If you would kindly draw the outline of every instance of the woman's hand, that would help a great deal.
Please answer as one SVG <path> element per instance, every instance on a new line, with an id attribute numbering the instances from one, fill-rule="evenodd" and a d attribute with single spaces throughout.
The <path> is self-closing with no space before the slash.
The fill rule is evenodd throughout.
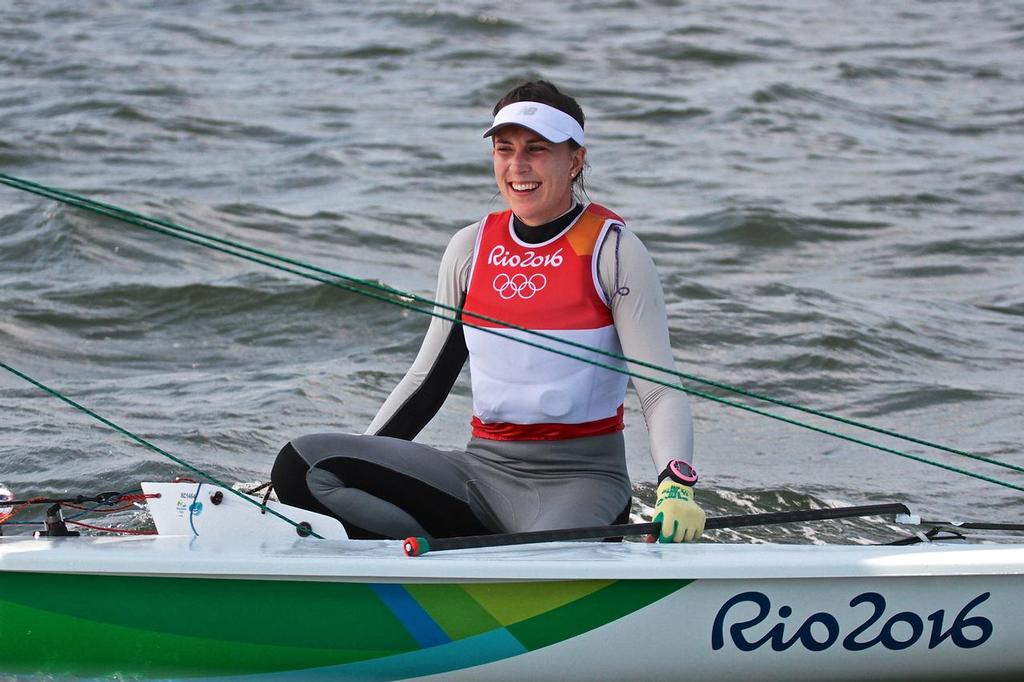
<path id="1" fill-rule="evenodd" d="M 706 516 L 704 511 L 694 502 L 694 492 L 692 487 L 680 484 L 670 478 L 666 478 L 658 485 L 654 521 L 662 524 L 658 539 L 661 543 L 694 541 L 700 537 L 704 529 Z"/>

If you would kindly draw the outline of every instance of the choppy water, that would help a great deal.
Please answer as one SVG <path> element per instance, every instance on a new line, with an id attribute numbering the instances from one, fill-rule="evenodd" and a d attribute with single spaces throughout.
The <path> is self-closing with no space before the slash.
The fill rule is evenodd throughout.
<path id="1" fill-rule="evenodd" d="M 548 77 L 579 98 L 588 115 L 589 195 L 623 214 L 650 249 L 664 281 L 677 364 L 694 373 L 1021 465 L 1024 429 L 1024 4 L 1019 2 L 753 3 L 598 1 L 521 5 L 492 2 L 259 3 L 255 2 L 17 2 L 0 4 L 0 170 L 429 296 L 440 254 L 453 231 L 499 206 L 483 132 L 494 100 L 523 78 Z M 293 435 L 322 430 L 361 431 L 413 358 L 427 319 L 0 186 L 0 345 L 2 359 L 197 466 L 229 480 L 265 480 L 278 448 Z M 696 399 L 697 450 L 705 504 L 713 515 L 817 504 L 900 500 L 934 517 L 1021 521 L 1020 493 Z M 0 380 L 0 481 L 25 494 L 92 493 L 179 474 L 181 470 L 5 373 Z M 469 395 L 463 381 L 420 440 L 459 448 L 468 436 Z M 641 498 L 649 501 L 653 472 L 635 396 L 627 404 L 629 464 Z M 871 436 L 875 440 L 1024 485 L 1019 474 Z M 816 541 L 873 533 L 857 524 L 787 531 Z"/>

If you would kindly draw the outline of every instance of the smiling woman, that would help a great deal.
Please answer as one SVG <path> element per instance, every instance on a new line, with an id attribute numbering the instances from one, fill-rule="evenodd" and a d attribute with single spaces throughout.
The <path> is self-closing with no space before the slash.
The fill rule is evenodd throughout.
<path id="1" fill-rule="evenodd" d="M 572 182 L 582 168 L 586 149 L 581 147 L 572 152 L 566 144 L 553 144 L 529 129 L 510 125 L 494 133 L 493 157 L 495 177 L 503 198 L 516 216 L 527 225 L 533 227 L 547 223 L 570 210 L 573 205 Z"/>
<path id="2" fill-rule="evenodd" d="M 495 180 L 508 207 L 456 232 L 441 262 L 436 301 L 463 310 L 460 323 L 434 317 L 413 365 L 380 409 L 364 435 L 312 434 L 291 440 L 278 455 L 271 477 L 282 502 L 339 517 L 352 537 L 442 537 L 603 525 L 628 519 L 632 498 L 622 433 L 626 370 L 639 369 L 597 353 L 624 355 L 659 367 L 673 366 L 661 285 L 646 249 L 615 212 L 573 196 L 586 162 L 583 111 L 574 99 L 544 80 L 521 84 L 499 100 L 485 137 L 491 137 Z M 634 379 L 648 428 L 652 458 L 660 471 L 655 520 L 662 522 L 662 542 L 692 541 L 702 534 L 705 516 L 692 495 L 697 478 L 692 462 L 692 419 L 685 394 L 654 382 Z M 450 452 L 411 442 L 442 405 L 468 356 L 473 394 L 472 438 L 464 451 Z M 597 351 L 579 360 L 523 343 L 532 329 Z"/>
<path id="3" fill-rule="evenodd" d="M 493 155 L 495 179 L 502 195 L 516 217 L 529 226 L 542 225 L 569 211 L 574 203 L 572 188 L 577 181 L 582 181 L 581 173 L 585 165 L 586 151 L 584 144 L 584 114 L 576 102 L 549 84 L 541 82 L 526 84 L 512 91 L 498 102 L 494 109 L 495 123 L 483 136 L 493 136 Z M 540 99 L 549 99 L 555 105 L 543 104 Z"/>

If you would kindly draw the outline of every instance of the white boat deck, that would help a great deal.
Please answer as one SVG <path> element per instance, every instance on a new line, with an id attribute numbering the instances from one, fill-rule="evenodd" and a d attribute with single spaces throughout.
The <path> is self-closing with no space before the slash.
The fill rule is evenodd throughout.
<path id="1" fill-rule="evenodd" d="M 401 541 L 222 538 L 178 536 L 54 538 L 0 537 L 0 571 L 11 571 L 278 579 L 360 581 L 504 581 L 593 579 L 744 579 L 895 577 L 905 576 L 1024 575 L 1024 544 L 983 544 L 937 543 L 907 546 L 738 545 L 705 543 L 670 545 L 635 543 L 566 542 L 437 552 L 414 558 L 404 556 Z"/>

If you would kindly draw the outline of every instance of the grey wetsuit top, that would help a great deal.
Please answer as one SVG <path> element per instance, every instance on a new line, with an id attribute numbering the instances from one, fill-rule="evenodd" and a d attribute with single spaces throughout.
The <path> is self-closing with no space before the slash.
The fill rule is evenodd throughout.
<path id="1" fill-rule="evenodd" d="M 614 323 L 625 356 L 665 367 L 675 367 L 670 345 L 663 292 L 653 261 L 639 238 L 627 228 L 617 233 L 609 233 L 599 253 L 599 281 L 611 305 Z M 411 438 L 426 424 L 443 402 L 462 365 L 464 355 L 451 360 L 451 347 L 459 345 L 453 339 L 461 334 L 460 327 L 451 321 L 434 317 L 411 367 L 384 403 L 365 433 Z M 669 460 L 680 459 L 693 463 L 692 417 L 686 393 L 634 377 L 632 383 L 637 392 L 649 435 L 650 452 L 656 471 L 661 471 Z M 458 231 L 451 240 L 441 261 L 436 296 L 438 303 L 456 307 L 462 306 L 468 286 L 475 242 L 481 223 L 474 223 Z M 679 383 L 676 377 L 629 363 L 629 370 L 672 383 Z"/>

